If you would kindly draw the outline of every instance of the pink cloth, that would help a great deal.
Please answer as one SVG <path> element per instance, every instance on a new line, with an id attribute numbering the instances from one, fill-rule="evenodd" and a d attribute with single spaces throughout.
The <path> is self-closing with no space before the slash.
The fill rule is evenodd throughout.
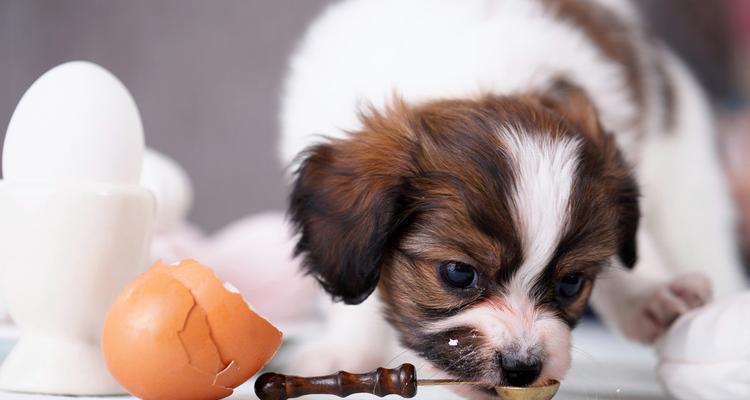
<path id="1" fill-rule="evenodd" d="M 155 234 L 152 244 L 152 261 L 160 260 L 169 263 L 190 257 L 212 268 L 220 278 L 239 289 L 246 300 L 255 310 L 275 324 L 285 324 L 308 321 L 315 318 L 318 288 L 314 279 L 303 275 L 300 271 L 298 260 L 292 259 L 293 243 L 290 230 L 282 213 L 273 212 L 246 217 L 228 226 L 209 238 L 193 226 L 184 224 L 174 231 Z"/>

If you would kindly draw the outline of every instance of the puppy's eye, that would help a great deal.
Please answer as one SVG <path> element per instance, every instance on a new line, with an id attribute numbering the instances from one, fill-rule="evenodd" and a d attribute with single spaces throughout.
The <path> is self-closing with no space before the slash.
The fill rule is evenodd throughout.
<path id="1" fill-rule="evenodd" d="M 463 289 L 476 287 L 478 278 L 476 270 L 471 265 L 456 261 L 446 261 L 440 264 L 440 274 L 443 281 L 452 287 Z"/>
<path id="2" fill-rule="evenodd" d="M 578 273 L 574 273 L 566 276 L 561 279 L 556 285 L 555 291 L 558 296 L 564 299 L 571 299 L 577 296 L 580 292 L 582 288 L 584 280 L 582 274 Z"/>

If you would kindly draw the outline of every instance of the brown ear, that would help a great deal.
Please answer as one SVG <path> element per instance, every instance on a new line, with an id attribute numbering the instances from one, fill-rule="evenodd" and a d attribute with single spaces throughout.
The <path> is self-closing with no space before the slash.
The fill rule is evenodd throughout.
<path id="1" fill-rule="evenodd" d="M 298 170 L 289 202 L 290 217 L 300 236 L 295 253 L 303 255 L 303 265 L 307 272 L 314 275 L 335 300 L 351 304 L 361 303 L 373 292 L 378 284 L 381 261 L 394 234 L 402 221 L 402 201 L 405 184 L 403 179 L 405 160 L 408 156 L 409 140 L 397 127 L 388 125 L 386 117 L 376 116 L 365 120 L 365 130 L 355 133 L 348 139 L 331 141 L 308 149 Z"/>
<path id="2" fill-rule="evenodd" d="M 619 243 L 618 254 L 619 259 L 626 268 L 631 269 L 635 266 L 638 258 L 637 251 L 637 234 L 641 215 L 639 204 L 639 189 L 632 175 L 629 174 L 620 180 L 617 196 L 617 205 L 619 213 L 618 227 L 619 231 L 618 239 Z"/>
<path id="3" fill-rule="evenodd" d="M 597 145 L 602 145 L 604 138 L 604 131 L 598 119 L 598 113 L 595 106 L 583 89 L 563 79 L 558 79 L 545 91 L 539 97 L 540 102 L 546 107 L 554 111 L 561 116 L 569 123 L 579 130 Z"/>
<path id="4" fill-rule="evenodd" d="M 538 96 L 539 103 L 558 114 L 589 140 L 595 147 L 604 160 L 605 175 L 612 186 L 618 211 L 619 248 L 617 254 L 623 265 L 628 268 L 633 268 L 637 260 L 637 253 L 636 236 L 640 220 L 639 197 L 639 190 L 637 184 L 619 150 L 614 137 L 603 128 L 599 120 L 596 108 L 584 90 L 564 79 L 558 79 L 545 92 Z"/>

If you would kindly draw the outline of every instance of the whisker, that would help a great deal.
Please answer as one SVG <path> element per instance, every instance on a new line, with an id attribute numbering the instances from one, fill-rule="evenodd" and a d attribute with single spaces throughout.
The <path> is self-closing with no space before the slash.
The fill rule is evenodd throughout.
<path id="1" fill-rule="evenodd" d="M 403 351 L 396 355 L 388 361 L 385 363 L 385 367 L 389 367 L 395 361 L 400 357 L 407 353 L 410 350 L 403 350 Z"/>
<path id="2" fill-rule="evenodd" d="M 601 366 L 604 367 L 604 364 L 591 354 L 580 348 L 575 346 L 571 346 L 571 350 L 576 352 L 581 355 L 585 357 L 597 366 Z M 600 399 L 599 394 L 584 388 L 584 396 L 589 399 Z M 583 375 L 579 369 L 577 373 L 582 375 L 585 383 L 593 380 L 594 374 L 587 373 Z M 618 393 L 617 398 L 622 398 Z"/>
<path id="3" fill-rule="evenodd" d="M 454 367 L 460 363 L 463 362 L 470 357 L 474 356 L 478 354 L 478 351 L 474 348 L 470 348 L 467 352 L 461 355 L 455 360 L 446 367 L 441 369 L 446 370 L 448 370 Z M 429 378 L 434 378 L 436 374 L 433 373 L 431 377 Z"/>

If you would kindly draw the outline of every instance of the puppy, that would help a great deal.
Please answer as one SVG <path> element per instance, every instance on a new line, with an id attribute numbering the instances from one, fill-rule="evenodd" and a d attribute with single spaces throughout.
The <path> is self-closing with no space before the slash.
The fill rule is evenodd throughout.
<path id="1" fill-rule="evenodd" d="M 338 368 L 365 369 L 384 362 L 385 330 L 380 314 L 390 323 L 400 343 L 447 376 L 498 385 L 525 386 L 563 377 L 570 364 L 570 334 L 589 300 L 605 321 L 633 339 L 651 343 L 681 314 L 708 301 L 712 291 L 721 296 L 745 287 L 733 237 L 733 210 L 713 145 L 713 127 L 707 101 L 685 67 L 647 31 L 629 3 L 616 0 L 352 0 L 334 3 L 312 25 L 292 59 L 282 104 L 282 157 L 296 172 L 288 209 L 299 234 L 297 248 L 306 269 L 337 302 L 360 304 L 378 289 L 378 301 L 368 300 L 363 307 L 339 306 L 332 312 L 329 332 L 299 363 L 326 373 Z M 490 395 L 478 388 L 475 397 Z"/>

